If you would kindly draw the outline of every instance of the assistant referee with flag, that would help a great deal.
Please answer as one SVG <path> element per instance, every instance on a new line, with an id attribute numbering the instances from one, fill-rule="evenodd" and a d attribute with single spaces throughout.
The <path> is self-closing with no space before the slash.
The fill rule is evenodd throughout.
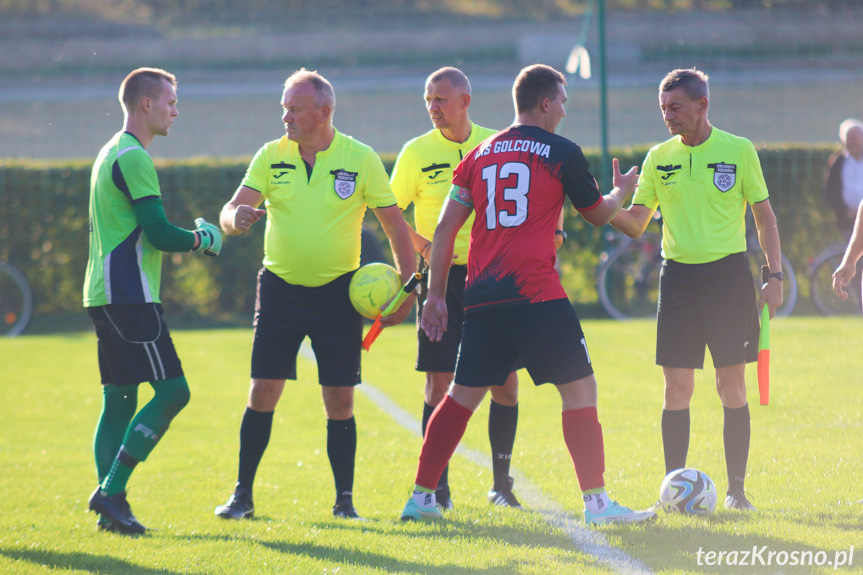
<path id="1" fill-rule="evenodd" d="M 694 370 L 703 368 L 705 346 L 710 349 L 716 373 L 716 387 L 724 409 L 724 441 L 728 481 L 726 508 L 754 511 L 743 490 L 750 445 L 750 418 L 745 385 L 745 363 L 756 361 L 759 329 L 754 283 L 745 255 L 745 213 L 747 204 L 751 206 L 760 243 L 770 269 L 770 280 L 762 287 L 758 306 L 768 305 L 771 318 L 784 297 L 779 234 L 757 153 L 751 142 L 713 127 L 708 120 L 709 97 L 708 76 L 697 69 L 680 69 L 670 72 L 659 85 L 659 103 L 663 118 L 672 138 L 650 150 L 643 164 L 639 185 L 631 205 L 609 223 L 634 239 L 643 233 L 657 208 L 663 215 L 662 254 L 664 258 L 660 277 L 656 353 L 656 363 L 663 368 L 665 387 L 662 432 L 666 472 L 685 467 L 690 438 L 690 403 L 695 384 Z"/>

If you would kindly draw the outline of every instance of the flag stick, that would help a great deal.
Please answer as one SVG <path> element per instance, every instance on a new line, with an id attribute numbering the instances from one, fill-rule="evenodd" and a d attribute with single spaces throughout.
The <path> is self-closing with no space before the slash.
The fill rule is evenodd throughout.
<path id="1" fill-rule="evenodd" d="M 422 273 L 417 272 L 407 281 L 397 295 L 376 319 L 369 331 L 363 340 L 362 347 L 364 350 L 369 351 L 372 344 L 380 334 L 382 330 L 381 323 L 382 317 L 389 315 L 400 308 L 410 294 L 415 289 L 422 277 Z"/>
<path id="2" fill-rule="evenodd" d="M 761 322 L 759 338 L 757 370 L 760 404 L 765 405 L 769 405 L 769 382 L 770 360 L 770 322 L 769 307 L 765 301 L 761 314 Z M 766 265 L 761 267 L 761 273 L 762 287 L 766 284 L 769 278 L 769 269 Z"/>

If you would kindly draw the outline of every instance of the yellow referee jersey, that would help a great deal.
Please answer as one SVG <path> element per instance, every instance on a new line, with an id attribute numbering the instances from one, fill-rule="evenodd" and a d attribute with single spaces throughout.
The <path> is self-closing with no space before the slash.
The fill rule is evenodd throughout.
<path id="1" fill-rule="evenodd" d="M 337 131 L 328 149 L 318 153 L 310 178 L 297 144 L 286 137 L 265 144 L 254 157 L 241 184 L 257 191 L 264 196 L 267 214 L 263 265 L 290 284 L 312 287 L 320 286 L 359 267 L 361 243 L 361 228 L 366 207 L 378 208 L 396 205 L 381 158 L 368 146 Z"/>
<path id="2" fill-rule="evenodd" d="M 652 148 L 644 161 L 638 186 L 632 203 L 660 210 L 663 218 L 662 253 L 664 257 L 681 263 L 694 264 L 715 261 L 730 254 L 746 251 L 745 228 L 745 216 L 746 204 L 752 204 L 768 199 L 768 192 L 755 148 L 749 140 L 728 133 L 713 127 L 709 138 L 699 146 L 692 147 L 684 145 L 678 135 Z"/>
<path id="3" fill-rule="evenodd" d="M 392 175 L 391 184 L 400 208 L 405 209 L 414 202 L 415 228 L 422 236 L 432 239 L 442 208 L 451 188 L 453 171 L 464 156 L 496 131 L 472 123 L 470 136 L 466 142 L 460 144 L 447 140 L 438 129 L 434 129 L 406 143 L 398 156 Z M 458 265 L 466 265 L 471 231 L 475 215 L 471 214 L 457 236 L 454 251 L 456 257 L 453 262 Z"/>

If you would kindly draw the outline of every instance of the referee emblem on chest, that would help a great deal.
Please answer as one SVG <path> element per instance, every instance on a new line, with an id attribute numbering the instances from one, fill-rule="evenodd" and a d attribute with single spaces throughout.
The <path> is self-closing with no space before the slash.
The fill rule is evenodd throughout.
<path id="1" fill-rule="evenodd" d="M 356 184 L 356 180 L 358 173 L 354 172 L 350 172 L 340 169 L 331 171 L 331 173 L 334 177 L 334 189 L 338 196 L 343 199 L 347 199 L 354 194 Z"/>
<path id="2" fill-rule="evenodd" d="M 708 168 L 714 169 L 713 183 L 723 193 L 731 189 L 736 184 L 736 165 L 718 162 L 713 164 L 708 164 Z"/>

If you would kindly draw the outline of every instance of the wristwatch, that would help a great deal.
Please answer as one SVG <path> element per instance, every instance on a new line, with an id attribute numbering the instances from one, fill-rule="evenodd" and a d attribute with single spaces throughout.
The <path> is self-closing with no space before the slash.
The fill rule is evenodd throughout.
<path id="1" fill-rule="evenodd" d="M 777 272 L 773 273 L 769 273 L 769 278 L 775 278 L 779 280 L 781 282 L 783 282 L 785 278 L 785 274 L 782 272 Z"/>
<path id="2" fill-rule="evenodd" d="M 567 239 L 567 235 L 565 231 L 561 230 L 555 230 L 555 234 L 561 236 L 563 241 L 563 243 L 565 243 Z"/>

